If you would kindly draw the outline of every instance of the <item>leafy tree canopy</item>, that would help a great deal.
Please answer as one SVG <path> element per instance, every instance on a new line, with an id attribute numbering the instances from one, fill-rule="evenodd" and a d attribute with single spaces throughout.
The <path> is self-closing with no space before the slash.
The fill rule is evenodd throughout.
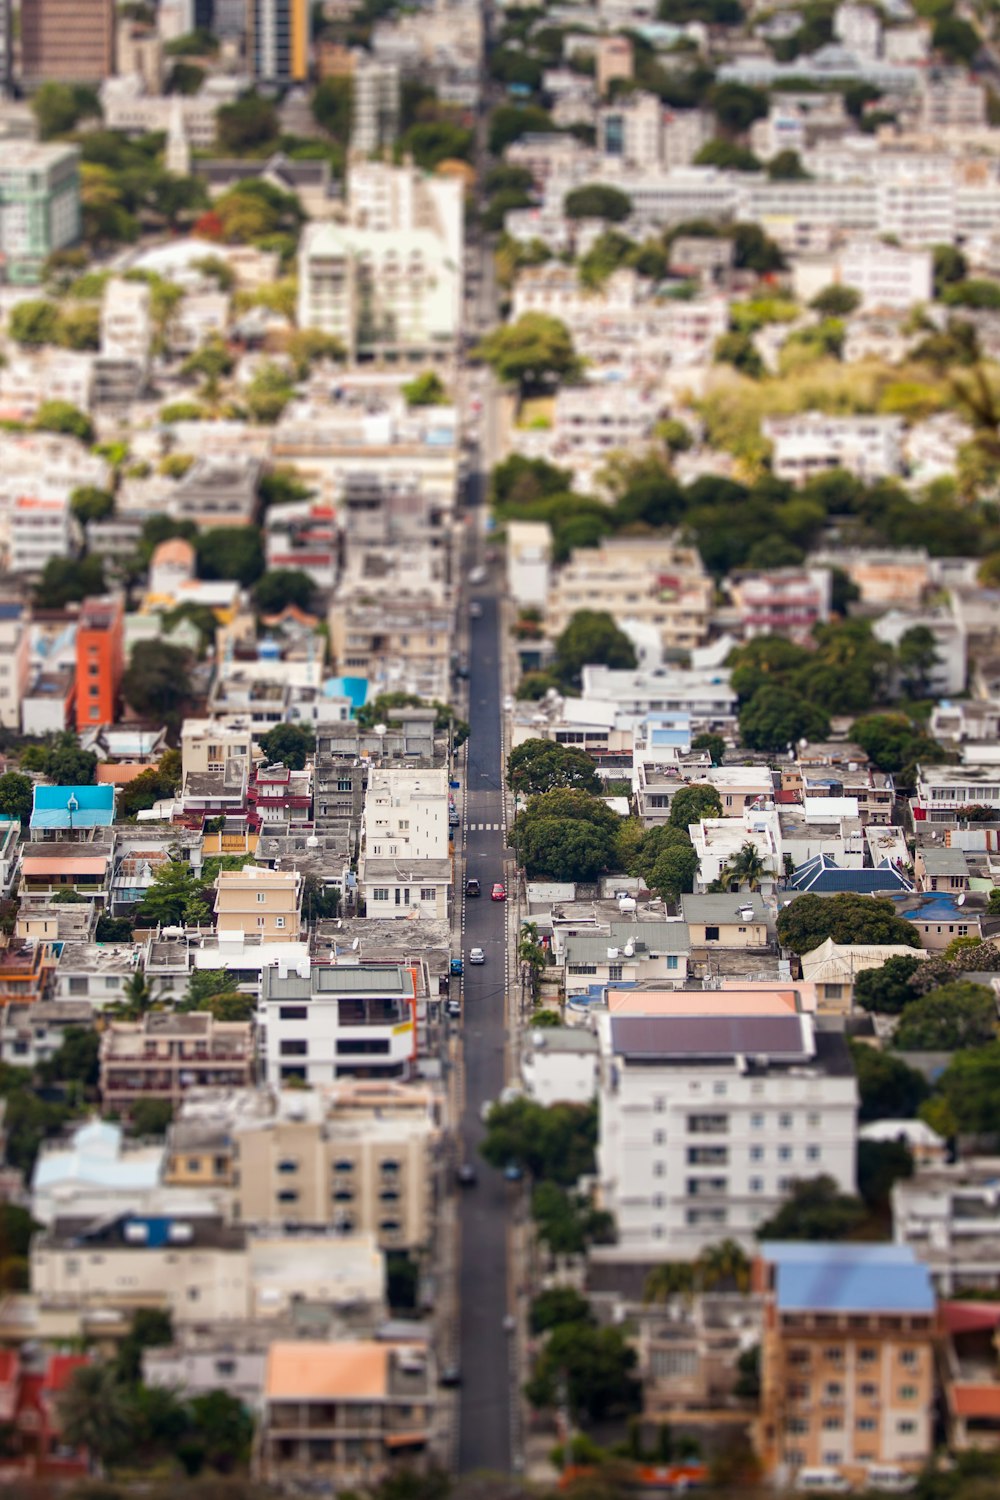
<path id="1" fill-rule="evenodd" d="M 893 1046 L 899 1051 L 949 1051 L 980 1046 L 995 1040 L 997 1035 L 996 1002 L 992 991 L 984 985 L 968 982 L 954 981 L 915 999 L 905 1008 L 893 1037 Z"/>
<path id="2" fill-rule="evenodd" d="M 260 531 L 256 526 L 213 528 L 198 534 L 195 539 L 199 576 L 205 579 L 234 579 L 246 588 L 255 583 L 264 571 L 265 564 Z"/>
<path id="3" fill-rule="evenodd" d="M 596 1106 L 558 1104 L 547 1107 L 522 1097 L 503 1104 L 494 1104 L 487 1118 L 485 1134 L 480 1149 L 485 1160 L 498 1170 L 515 1163 L 536 1182 L 549 1182 L 569 1188 L 582 1176 L 594 1171 L 597 1134 Z"/>
<path id="4" fill-rule="evenodd" d="M 555 642 L 555 660 L 557 673 L 567 685 L 579 688 L 583 665 L 602 664 L 611 668 L 631 669 L 637 665 L 636 653 L 631 641 L 618 627 L 611 615 L 603 611 L 577 611 Z"/>
<path id="5" fill-rule="evenodd" d="M 631 199 L 623 192 L 609 185 L 594 183 L 571 190 L 566 196 L 564 203 L 564 212 L 569 219 L 602 219 L 614 223 L 622 222 L 628 218 L 632 211 Z"/>
<path id="6" fill-rule="evenodd" d="M 281 762 L 291 770 L 302 770 L 308 758 L 315 749 L 315 734 L 307 727 L 295 724 L 283 723 L 258 738 L 258 743 L 269 763 Z"/>
<path id="7" fill-rule="evenodd" d="M 561 787 L 573 787 L 595 795 L 601 791 L 601 781 L 590 758 L 584 751 L 547 740 L 527 740 L 513 749 L 508 760 L 507 781 L 512 791 L 531 796 Z"/>
<path id="8" fill-rule="evenodd" d="M 265 615 L 280 614 L 287 606 L 294 606 L 306 612 L 310 611 L 314 603 L 315 585 L 309 574 L 301 570 L 291 569 L 276 569 L 263 573 L 254 587 L 254 598 L 258 610 Z"/>
<path id="9" fill-rule="evenodd" d="M 923 1075 L 908 1066 L 899 1058 L 863 1042 L 849 1042 L 850 1049 L 858 1081 L 860 1102 L 859 1117 L 862 1123 L 888 1118 L 899 1119 L 913 1117 L 930 1092 Z"/>
<path id="10" fill-rule="evenodd" d="M 920 946 L 919 936 L 913 924 L 898 916 L 892 901 L 851 892 L 846 892 L 828 897 L 806 893 L 795 898 L 778 913 L 777 933 L 780 944 L 798 954 L 809 952 L 830 938 L 839 944 L 898 944 L 916 948 Z"/>
<path id="11" fill-rule="evenodd" d="M 576 376 L 580 368 L 569 329 L 558 319 L 542 312 L 526 312 L 513 323 L 500 325 L 481 340 L 474 353 L 492 367 L 502 381 L 517 381 L 523 389 L 549 380 L 570 379 Z"/>
<path id="12" fill-rule="evenodd" d="M 854 1001 L 865 1011 L 887 1014 L 898 1014 L 912 1001 L 917 998 L 918 992 L 910 984 L 911 977 L 920 969 L 922 961 L 916 957 L 897 955 L 889 959 L 879 968 L 863 970 L 856 975 L 854 986 Z"/>
<path id="13" fill-rule="evenodd" d="M 823 1175 L 794 1182 L 791 1196 L 771 1218 L 759 1227 L 757 1233 L 760 1240 L 836 1241 L 851 1238 L 860 1228 L 866 1217 L 864 1205 L 858 1197 L 842 1193 L 833 1178 Z"/>
<path id="14" fill-rule="evenodd" d="M 685 786 L 675 793 L 671 801 L 669 822 L 672 827 L 685 831 L 693 824 L 697 823 L 703 818 L 717 818 L 722 816 L 722 801 L 715 787 L 709 784 L 696 783 L 689 786 Z"/>
<path id="15" fill-rule="evenodd" d="M 190 651 L 160 639 L 150 639 L 136 644 L 122 681 L 122 692 L 128 703 L 139 713 L 171 726 L 176 724 L 192 694 L 190 675 L 192 661 Z"/>

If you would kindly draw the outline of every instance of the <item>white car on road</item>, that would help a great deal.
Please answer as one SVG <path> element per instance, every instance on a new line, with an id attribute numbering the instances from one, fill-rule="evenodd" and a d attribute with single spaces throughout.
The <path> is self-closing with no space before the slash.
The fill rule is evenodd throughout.
<path id="1" fill-rule="evenodd" d="M 469 963 L 472 965 L 481 965 L 485 963 L 485 955 L 484 950 L 480 947 L 471 947 L 469 954 Z"/>

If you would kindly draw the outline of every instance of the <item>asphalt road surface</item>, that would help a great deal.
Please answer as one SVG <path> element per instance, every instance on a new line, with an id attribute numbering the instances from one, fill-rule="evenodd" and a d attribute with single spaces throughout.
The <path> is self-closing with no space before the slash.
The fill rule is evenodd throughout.
<path id="1" fill-rule="evenodd" d="M 481 897 L 466 899 L 463 945 L 465 963 L 463 1029 L 465 1103 L 460 1125 L 461 1158 L 477 1165 L 478 1185 L 462 1190 L 460 1204 L 460 1360 L 461 1370 L 459 1467 L 463 1472 L 480 1469 L 508 1472 L 511 1458 L 511 1342 L 503 1327 L 508 1308 L 507 1232 L 513 1188 L 479 1157 L 482 1105 L 497 1098 L 504 1084 L 506 905 L 490 898 L 492 883 L 505 880 L 505 836 L 503 828 L 499 587 L 502 575 L 495 569 L 486 583 L 470 591 L 481 607 L 481 617 L 469 620 L 469 742 L 466 765 L 465 832 L 466 874 L 480 879 Z M 473 945 L 483 948 L 486 958 L 482 966 L 471 966 L 467 958 Z M 472 502 L 482 499 L 480 485 L 473 480 Z"/>

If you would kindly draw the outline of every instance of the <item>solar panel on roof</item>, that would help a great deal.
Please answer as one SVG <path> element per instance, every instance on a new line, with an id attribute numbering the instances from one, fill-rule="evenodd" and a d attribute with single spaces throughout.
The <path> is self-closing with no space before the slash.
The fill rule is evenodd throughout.
<path id="1" fill-rule="evenodd" d="M 722 1057 L 759 1054 L 786 1060 L 810 1060 L 811 1054 L 800 1017 L 792 1014 L 780 1016 L 695 1016 L 617 1016 L 611 1022 L 613 1050 L 620 1055 L 637 1058 Z"/>

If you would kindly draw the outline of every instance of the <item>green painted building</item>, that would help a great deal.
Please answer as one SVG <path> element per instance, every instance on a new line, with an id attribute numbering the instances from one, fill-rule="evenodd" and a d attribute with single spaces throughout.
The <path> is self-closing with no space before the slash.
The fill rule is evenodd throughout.
<path id="1" fill-rule="evenodd" d="M 81 223 L 79 153 L 75 147 L 58 144 L 41 144 L 19 140 L 0 143 L 0 278 L 10 284 L 35 284 L 40 280 L 43 266 L 49 255 L 78 241 Z"/>

